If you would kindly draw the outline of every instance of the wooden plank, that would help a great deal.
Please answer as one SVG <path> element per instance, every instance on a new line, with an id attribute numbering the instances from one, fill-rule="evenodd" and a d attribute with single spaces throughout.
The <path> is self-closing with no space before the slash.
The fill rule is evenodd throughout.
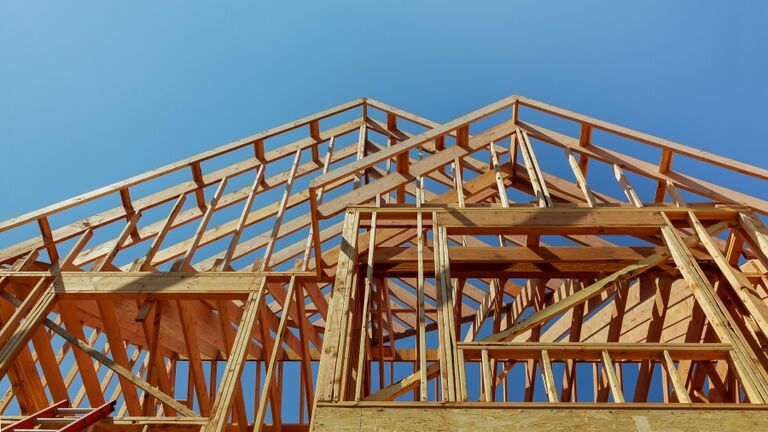
<path id="1" fill-rule="evenodd" d="M 85 203 L 109 194 L 184 168 L 193 163 L 213 158 L 253 144 L 258 140 L 262 140 L 306 125 L 315 120 L 320 120 L 357 107 L 362 104 L 362 98 L 351 101 L 298 120 L 279 126 L 196 155 L 112 184 L 78 196 L 8 220 L 0 222 L 0 233 L 15 227 L 33 221 L 45 216 L 65 210 L 79 204 Z"/>
<path id="2" fill-rule="evenodd" d="M 259 187 L 263 181 L 265 168 L 262 164 L 258 169 L 254 180 L 249 191 L 236 227 L 224 256 L 218 266 L 218 269 L 223 270 L 228 269 L 236 248 L 240 240 L 240 238 L 244 229 Z"/>
<path id="3" fill-rule="evenodd" d="M 264 162 L 254 159 L 246 160 L 208 174 L 204 176 L 205 185 L 209 186 L 219 182 L 224 177 L 230 177 L 255 169 L 263 163 L 278 161 L 293 154 L 296 150 L 308 148 L 315 142 L 307 138 L 269 151 Z M 120 206 L 57 229 L 53 232 L 54 240 L 60 242 L 78 235 L 89 229 L 94 229 L 116 221 L 125 218 L 125 210 Z M 143 211 L 175 199 L 180 195 L 192 192 L 197 189 L 197 185 L 191 180 L 136 200 L 132 203 L 137 211 Z M 33 238 L 0 251 L 0 262 L 10 257 L 22 255 L 32 249 L 42 245 L 40 238 Z M 323 138 L 338 137 L 350 133 L 359 126 L 359 121 L 352 121 L 322 132 Z M 247 194 L 247 187 L 222 197 L 219 207 L 223 208 L 245 199 Z M 181 213 L 174 223 L 174 227 L 201 217 L 202 213 L 198 207 L 193 207 Z M 265 191 L 285 183 L 287 179 L 287 171 L 265 180 Z M 142 239 L 151 238 L 160 227 L 161 222 L 138 229 Z M 303 176 L 318 170 L 318 165 L 313 161 L 301 166 L 299 173 Z M 341 160 L 352 155 L 347 150 L 335 160 Z"/>
<path id="4" fill-rule="evenodd" d="M 643 272 L 667 260 L 670 256 L 669 251 L 652 255 L 607 276 L 562 300 L 534 313 L 529 317 L 505 330 L 487 337 L 483 341 L 500 341 L 514 336 L 533 327 L 539 323 L 556 315 L 599 294 L 617 281 L 624 280 L 637 276 Z M 694 245 L 699 241 L 693 236 L 688 238 L 686 242 L 689 246 Z M 709 228 L 715 233 L 719 227 L 714 226 Z"/>
<path id="5" fill-rule="evenodd" d="M 425 176 L 434 171 L 451 163 L 457 158 L 464 157 L 485 147 L 490 141 L 503 139 L 513 133 L 515 126 L 510 122 L 505 122 L 497 126 L 484 131 L 472 137 L 467 146 L 452 146 L 411 164 L 407 175 L 398 172 L 392 173 L 366 185 L 330 200 L 318 207 L 318 214 L 325 218 L 330 217 L 342 211 L 351 204 L 357 204 L 366 202 L 378 195 L 382 195 L 395 189 L 400 185 L 407 183 L 421 176 Z M 370 161 L 370 157 L 377 157 L 383 152 L 381 151 L 364 158 L 359 162 Z M 345 166 L 352 166 L 354 162 Z M 321 182 L 317 186 L 327 183 Z M 320 180 L 319 176 L 315 181 Z"/>
<path id="6" fill-rule="evenodd" d="M 227 178 L 225 177 L 220 181 L 210 202 L 205 206 L 205 210 L 191 241 L 180 262 L 174 265 L 174 269 L 183 271 L 190 266 L 195 252 L 200 243 L 202 237 L 205 232 L 218 203 L 222 197 L 227 184 Z"/>
<path id="7" fill-rule="evenodd" d="M 516 129 L 517 140 L 520 144 L 521 153 L 536 197 L 540 207 L 552 207 L 552 201 L 545 181 L 532 147 L 526 131 L 520 129 Z"/>
<path id="8" fill-rule="evenodd" d="M 673 226 L 668 221 L 668 226 L 662 228 L 662 235 L 678 268 L 687 282 L 697 301 L 705 313 L 710 324 L 721 341 L 733 345 L 733 353 L 732 357 L 734 369 L 747 395 L 752 403 L 761 403 L 766 400 L 768 385 L 764 370 L 755 367 L 756 359 L 752 349 L 734 329 L 738 328 L 730 316 L 724 312 L 725 307 L 715 293 L 709 281 L 697 263 Z"/>
<path id="9" fill-rule="evenodd" d="M 618 246 L 614 247 L 592 246 L 538 246 L 534 247 L 520 246 L 499 247 L 487 246 L 447 247 L 453 270 L 460 269 L 469 272 L 475 272 L 477 277 L 492 268 L 502 269 L 519 263 L 544 264 L 562 271 L 570 267 L 574 270 L 582 269 L 587 272 L 591 269 L 590 264 L 609 264 L 620 267 L 654 254 L 665 251 L 665 247 L 630 247 Z M 418 248 L 413 246 L 404 247 L 377 247 L 373 257 L 378 272 L 394 273 L 411 271 L 415 274 L 418 257 Z M 432 248 L 425 248 L 426 255 L 424 261 L 425 271 L 436 270 L 437 265 L 431 256 Z M 699 252 L 695 255 L 703 261 L 711 261 L 707 255 Z"/>
<path id="10" fill-rule="evenodd" d="M 53 243 L 54 237 L 47 217 L 40 217 L 37 221 L 41 234 L 43 244 L 44 244 L 49 256 L 51 263 L 55 263 L 58 261 L 59 257 L 56 245 Z M 2 231 L 0 228 L 0 232 Z"/>
<path id="11" fill-rule="evenodd" d="M 166 393 L 172 393 L 168 375 L 163 357 L 160 353 L 159 347 L 160 343 L 159 338 L 162 315 L 163 303 L 158 301 L 152 309 L 153 313 L 152 319 L 143 321 L 142 326 L 143 333 L 147 342 L 147 379 L 150 385 L 155 385 L 162 391 Z M 144 415 L 156 412 L 156 400 L 150 393 L 144 392 Z M 166 404 L 162 404 L 163 413 L 167 416 L 172 416 L 175 414 L 173 409 Z"/>
<path id="12" fill-rule="evenodd" d="M 655 210 L 601 209 L 575 208 L 563 209 L 556 212 L 547 212 L 531 209 L 465 208 L 437 213 L 437 222 L 448 229 L 450 234 L 528 234 L 532 233 L 543 234 L 634 234 L 639 235 L 656 233 L 663 224 L 661 213 Z"/>
<path id="13" fill-rule="evenodd" d="M 424 238 L 423 215 L 421 211 L 417 210 L 417 225 L 416 230 L 417 254 L 418 258 L 417 265 L 417 317 L 418 323 L 416 343 L 416 348 L 419 354 L 419 361 L 418 368 L 420 376 L 420 382 L 418 394 L 422 402 L 426 401 L 428 396 L 427 389 L 428 380 L 427 373 L 426 348 L 426 324 L 425 301 L 425 274 L 423 262 L 424 262 Z M 417 191 L 416 204 L 418 210 L 422 204 L 422 189 L 421 185 L 417 183 Z"/>
<path id="14" fill-rule="evenodd" d="M 96 405 L 103 404 L 105 400 L 102 389 L 99 384 L 99 382 L 92 358 L 88 351 L 84 350 L 73 350 L 74 355 L 78 371 L 87 394 L 89 402 Z M 83 325 L 78 313 L 76 304 L 69 301 L 59 301 L 59 311 L 62 322 L 66 328 L 67 335 L 80 341 L 86 338 L 83 330 Z"/>
<path id="15" fill-rule="evenodd" d="M 242 318 L 227 361 L 211 413 L 210 417 L 203 430 L 207 432 L 222 431 L 226 424 L 228 415 L 244 365 L 244 361 L 248 345 L 255 326 L 266 283 L 266 277 L 261 277 L 258 281 L 258 287 L 250 293 L 244 305 Z"/>
<path id="16" fill-rule="evenodd" d="M 435 251 L 434 258 L 437 263 L 435 273 L 438 297 L 437 305 L 439 319 L 440 343 L 443 348 L 444 364 L 440 366 L 444 373 L 440 376 L 445 378 L 441 395 L 444 400 L 453 401 L 458 401 L 458 388 L 462 387 L 457 355 L 456 344 L 458 339 L 457 334 L 460 330 L 457 325 L 458 321 L 454 315 L 454 306 L 462 304 L 461 300 L 454 302 L 454 291 L 450 269 L 450 259 L 448 249 L 448 238 L 445 229 L 433 224 L 433 242 Z"/>
<path id="17" fill-rule="evenodd" d="M 97 304 L 102 321 L 112 357 L 115 363 L 127 370 L 131 369 L 126 351 L 124 340 L 121 330 L 121 326 L 112 303 L 107 301 L 98 301 Z M 142 415 L 142 409 L 135 386 L 130 380 L 123 376 L 119 376 L 119 381 L 122 395 L 124 399 L 129 415 Z"/>
<path id="18" fill-rule="evenodd" d="M 264 271 L 269 268 L 269 264 L 277 238 L 278 234 L 286 209 L 288 201 L 295 178 L 301 155 L 301 150 L 297 150 L 294 157 L 290 170 L 287 183 L 280 202 L 271 234 L 267 243 L 264 254 L 261 260 L 256 260 L 252 267 L 252 271 Z"/>
<path id="19" fill-rule="evenodd" d="M 703 245 L 711 256 L 739 299 L 749 312 L 752 319 L 754 319 L 758 326 L 765 336 L 768 336 L 768 307 L 760 297 L 750 282 L 743 273 L 731 266 L 723 254 L 697 217 L 694 212 L 689 212 L 689 219 L 691 224 Z"/>
<path id="20" fill-rule="evenodd" d="M 53 331 L 90 357 L 103 364 L 118 374 L 129 380 L 146 392 L 150 393 L 156 398 L 169 406 L 181 414 L 188 416 L 196 416 L 196 413 L 188 409 L 169 396 L 140 378 L 136 376 L 126 369 L 114 362 L 103 354 L 95 350 L 84 342 L 50 320 L 46 319 L 44 323 L 47 327 Z"/>
<path id="21" fill-rule="evenodd" d="M 391 401 L 413 389 L 419 386 L 421 381 L 421 372 L 418 371 L 378 391 L 363 398 L 364 401 Z M 439 364 L 437 363 L 431 363 L 427 369 L 427 377 L 430 379 L 438 375 L 440 371 Z"/>
<path id="22" fill-rule="evenodd" d="M 361 378 L 365 366 L 366 348 L 366 343 L 368 338 L 369 320 L 369 312 L 371 300 L 371 289 L 372 285 L 374 264 L 373 257 L 375 252 L 376 240 L 376 215 L 375 211 L 372 216 L 369 239 L 366 274 L 364 281 L 364 291 L 360 322 L 361 322 L 359 334 L 356 371 L 358 377 L 355 383 L 355 400 L 360 401 L 362 397 L 363 385 L 363 379 Z"/>
<path id="23" fill-rule="evenodd" d="M 204 211 L 206 207 L 204 191 L 205 181 L 204 183 L 202 170 L 199 162 L 194 162 L 189 165 L 191 172 L 192 181 L 195 183 L 196 187 L 193 192 L 195 196 L 198 208 L 202 211 Z"/>
<path id="24" fill-rule="evenodd" d="M 142 214 L 141 212 L 135 212 L 129 219 L 126 225 L 118 236 L 114 241 L 112 246 L 107 254 L 104 256 L 96 263 L 94 265 L 90 271 L 96 272 L 104 270 L 105 268 L 112 267 L 112 262 L 122 246 L 129 236 L 136 232 L 136 226 Z"/>
<path id="25" fill-rule="evenodd" d="M 367 127 L 366 123 L 362 123 L 359 130 L 356 155 L 356 161 L 362 160 L 365 156 L 365 145 L 367 141 Z M 355 173 L 355 177 L 353 185 L 353 189 L 356 189 L 360 187 L 363 176 L 365 169 L 364 169 Z"/>
<path id="26" fill-rule="evenodd" d="M 547 397 L 549 402 L 559 402 L 557 392 L 556 386 L 555 385 L 554 376 L 549 355 L 547 350 L 541 350 L 541 364 L 544 386 Z"/>
<path id="27" fill-rule="evenodd" d="M 48 401 L 45 392 L 43 383 L 36 368 L 34 358 L 28 347 L 25 345 L 18 350 L 18 354 L 10 360 L 10 364 L 6 368 L 8 379 L 10 383 L 8 390 L 15 396 L 17 401 L 22 412 L 29 413 L 41 409 L 47 405 Z M 6 302 L 0 302 L 0 323 L 8 322 L 13 312 L 13 305 Z M 8 292 L 12 289 L 18 291 L 15 286 L 11 286 L 4 293 Z"/>
<path id="28" fill-rule="evenodd" d="M 457 133 L 465 126 L 501 110 L 511 107 L 517 96 L 511 96 L 495 103 L 458 118 L 420 134 L 398 144 L 332 171 L 313 180 L 310 185 L 316 187 L 344 178 L 401 154 L 433 140 L 438 137 L 458 129 Z"/>
<path id="29" fill-rule="evenodd" d="M 151 268 L 153 258 L 159 250 L 161 245 L 167 234 L 171 228 L 174 221 L 182 209 L 186 199 L 186 194 L 181 194 L 173 205 L 169 214 L 166 218 L 159 232 L 154 238 L 148 251 L 144 257 L 137 266 L 139 270 L 147 270 Z"/>
<path id="30" fill-rule="evenodd" d="M 313 244 L 315 245 L 315 264 L 318 275 L 321 270 L 320 254 L 320 245 L 321 241 L 319 233 L 319 224 L 315 212 L 311 210 L 310 234 L 307 239 L 301 267 L 304 270 L 308 270 L 310 262 L 309 259 Z M 323 164 L 322 173 L 326 173 L 329 169 L 332 156 L 334 154 L 335 142 L 335 138 L 331 137 Z M 321 203 L 325 188 L 321 188 L 316 192 L 311 193 L 312 199 L 310 209 L 316 208 L 317 204 Z"/>
<path id="31" fill-rule="evenodd" d="M 654 280 L 646 276 L 640 278 L 639 282 L 640 290 L 647 289 L 654 291 L 653 302 L 645 340 L 647 342 L 659 342 L 663 333 L 670 297 L 672 284 L 670 278 L 666 277 L 659 277 Z M 633 401 L 638 402 L 643 402 L 647 401 L 651 380 L 654 370 L 655 363 L 649 361 L 641 362 L 636 384 Z"/>
<path id="32" fill-rule="evenodd" d="M 611 164 L 616 164 L 625 169 L 658 181 L 669 181 L 677 187 L 703 196 L 718 202 L 727 202 L 745 204 L 762 213 L 768 213 L 768 201 L 743 193 L 688 175 L 677 172 L 659 173 L 655 164 L 625 155 L 616 151 L 610 150 L 594 145 L 579 147 L 576 139 L 542 127 L 521 121 L 519 127 L 535 138 L 562 147 L 567 147 L 582 155 Z"/>
<path id="33" fill-rule="evenodd" d="M 568 162 L 576 179 L 577 184 L 581 190 L 589 207 L 595 207 L 597 204 L 593 194 L 587 182 L 584 174 L 580 168 L 573 153 L 570 148 L 566 148 L 565 151 Z"/>
<path id="34" fill-rule="evenodd" d="M 482 360 L 481 366 L 482 376 L 482 381 L 483 389 L 482 393 L 486 402 L 493 402 L 494 396 L 491 386 L 492 381 L 491 372 L 491 368 L 490 364 L 487 350 L 481 350 Z"/>
<path id="35" fill-rule="evenodd" d="M 622 388 L 616 375 L 616 370 L 608 350 L 602 350 L 602 357 L 603 367 L 607 377 L 611 393 L 615 403 L 625 403 L 625 401 Z"/>
<path id="36" fill-rule="evenodd" d="M 762 262 L 764 266 L 768 265 L 768 234 L 759 219 L 747 213 L 740 213 L 739 218 L 739 222 L 746 239 L 758 257 Z"/>
<path id="37" fill-rule="evenodd" d="M 312 359 L 307 334 L 309 325 L 305 319 L 301 319 L 299 326 L 299 338 L 302 343 L 301 348 L 302 365 L 301 372 L 303 379 L 303 385 L 305 389 L 305 398 L 308 418 L 312 418 L 314 407 L 314 380 L 312 368 Z M 304 302 L 304 284 L 299 282 L 296 289 L 296 300 L 297 312 L 300 317 L 305 318 L 306 314 Z"/>
<path id="38" fill-rule="evenodd" d="M 217 300 L 216 303 L 219 314 L 219 320 L 222 329 L 223 347 L 224 352 L 229 358 L 230 352 L 230 347 L 232 347 L 235 337 L 235 332 L 232 326 L 232 320 L 224 300 Z M 235 409 L 235 413 L 239 426 L 246 427 L 248 423 L 245 401 L 241 384 L 236 382 L 234 399 Z M 216 396 L 216 386 L 210 385 L 211 393 L 210 399 L 214 400 Z"/>
<path id="39" fill-rule="evenodd" d="M 678 207 L 683 207 L 687 205 L 685 200 L 671 181 L 666 181 L 666 185 L 667 191 L 672 198 Z"/>
<path id="40" fill-rule="evenodd" d="M 691 403 L 691 400 L 688 394 L 685 384 L 680 376 L 668 351 L 664 350 L 663 353 L 663 365 L 672 384 L 675 391 L 675 395 L 679 403 Z"/>
<path id="41" fill-rule="evenodd" d="M 201 415 L 205 416 L 209 416 L 211 412 L 211 405 L 207 387 L 205 381 L 205 376 L 198 343 L 197 318 L 194 315 L 186 302 L 178 301 L 176 303 L 181 325 L 181 330 L 187 350 L 189 370 L 194 386 L 196 396 Z"/>
<path id="42" fill-rule="evenodd" d="M 572 430 L 576 427 L 585 431 L 619 430 L 644 432 L 661 431 L 696 432 L 715 429 L 724 432 L 738 432 L 746 430 L 762 430 L 764 423 L 765 411 L 758 409 L 745 409 L 745 405 L 706 404 L 676 407 L 659 404 L 644 404 L 640 406 L 605 404 L 584 406 L 569 404 L 537 403 L 524 403 L 492 404 L 481 402 L 470 405 L 449 406 L 439 403 L 428 403 L 416 408 L 409 404 L 402 403 L 385 405 L 381 403 L 351 404 L 324 404 L 319 406 L 313 424 L 313 430 L 319 432 L 347 432 L 361 430 L 361 424 L 374 430 L 401 430 L 404 425 L 422 432 L 440 432 L 448 430 L 465 431 L 506 431 L 549 432 L 553 430 Z"/>
<path id="43" fill-rule="evenodd" d="M 678 154 L 684 155 L 717 166 L 738 172 L 764 180 L 768 180 L 768 170 L 714 154 L 706 151 L 690 147 L 671 141 L 633 130 L 608 122 L 596 119 L 524 97 L 518 96 L 519 104 L 544 112 L 584 124 L 612 133 L 660 148 Z"/>
<path id="44" fill-rule="evenodd" d="M 460 342 L 457 347 L 464 352 L 465 361 L 476 361 L 480 358 L 482 350 L 487 350 L 490 358 L 500 360 L 515 360 L 540 359 L 540 351 L 546 350 L 550 359 L 559 360 L 572 360 L 584 362 L 602 361 L 602 351 L 608 351 L 615 361 L 662 360 L 662 351 L 666 351 L 673 359 L 704 360 L 709 361 L 727 359 L 731 349 L 730 345 L 722 343 L 661 343 L 589 342 Z"/>
<path id="45" fill-rule="evenodd" d="M 268 277 L 273 281 L 288 281 L 292 275 L 305 276 L 314 274 L 307 272 L 281 273 L 258 272 L 192 273 L 103 272 L 99 273 L 63 272 L 61 278 L 61 284 L 54 284 L 54 291 L 61 299 L 81 299 L 91 296 L 102 298 L 134 300 L 138 296 L 171 300 L 196 299 L 246 299 L 258 286 L 260 278 Z"/>
<path id="46" fill-rule="evenodd" d="M 7 320 L 0 331 L 0 369 L 0 377 L 5 371 L 7 366 L 6 362 L 13 358 L 20 348 L 27 343 L 35 328 L 42 320 L 51 308 L 54 300 L 51 285 L 52 277 L 44 277 L 39 279 L 20 305 Z"/>
<path id="47" fill-rule="evenodd" d="M 489 145 L 489 150 L 491 156 L 492 166 L 494 170 L 496 183 L 498 190 L 499 196 L 501 201 L 502 207 L 509 207 L 509 201 L 504 183 L 500 169 L 500 165 L 494 142 L 492 140 Z"/>
<path id="48" fill-rule="evenodd" d="M 66 385 L 63 378 L 58 360 L 53 350 L 51 339 L 44 327 L 39 326 L 32 337 L 33 345 L 50 393 L 53 400 L 64 400 L 69 398 Z"/>
<path id="49" fill-rule="evenodd" d="M 273 390 L 272 380 L 274 376 L 278 353 L 282 350 L 283 338 L 288 319 L 290 308 L 297 282 L 295 277 L 289 281 L 288 287 L 278 328 L 275 334 L 268 365 L 265 376 L 265 380 L 262 387 L 254 422 L 258 431 L 264 423 L 268 398 L 268 393 Z"/>
<path id="50" fill-rule="evenodd" d="M 616 164 L 613 164 L 613 169 L 615 178 L 619 183 L 623 190 L 625 195 L 631 204 L 638 208 L 642 208 L 643 206 L 642 200 L 640 199 L 635 190 L 629 182 L 624 172 L 620 166 Z"/>
<path id="51" fill-rule="evenodd" d="M 338 264 L 328 316 L 326 318 L 326 325 L 322 350 L 323 354 L 318 371 L 316 398 L 316 403 L 320 401 L 331 401 L 339 399 L 337 375 L 340 359 L 345 354 L 345 342 L 343 337 L 345 333 L 346 317 L 352 290 L 354 286 L 354 270 L 357 259 L 357 249 L 359 218 L 359 213 L 355 211 L 348 211 L 345 216 L 341 247 L 339 254 Z"/>
<path id="52" fill-rule="evenodd" d="M 309 134 L 311 138 L 319 142 L 322 142 L 322 139 L 320 135 L 320 126 L 318 120 L 314 120 L 309 123 Z M 318 145 L 311 146 L 312 160 L 319 161 L 319 152 Z"/>

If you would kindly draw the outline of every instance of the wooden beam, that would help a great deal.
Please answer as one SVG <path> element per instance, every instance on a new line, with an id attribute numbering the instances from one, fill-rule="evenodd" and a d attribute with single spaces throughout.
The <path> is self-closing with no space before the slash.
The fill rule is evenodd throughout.
<path id="1" fill-rule="evenodd" d="M 724 312 L 724 306 L 705 275 L 680 237 L 676 229 L 668 222 L 668 226 L 662 227 L 662 235 L 678 268 L 686 280 L 698 303 L 702 308 L 710 324 L 722 342 L 731 344 L 733 348 L 732 359 L 735 371 L 747 395 L 752 403 L 763 403 L 768 395 L 768 383 L 766 379 L 764 370 L 755 367 L 756 360 L 751 349 L 735 329 L 738 328 L 730 316 Z"/>
<path id="2" fill-rule="evenodd" d="M 608 351 L 603 349 L 602 354 L 603 367 L 609 382 L 610 390 L 615 403 L 626 403 L 623 395 L 623 391 L 616 375 L 615 367 Z"/>
<path id="3" fill-rule="evenodd" d="M 266 277 L 261 277 L 258 281 L 257 288 L 250 293 L 244 305 L 242 318 L 228 358 L 211 413 L 209 420 L 203 428 L 205 432 L 224 431 L 228 415 L 243 368 L 246 352 L 253 332 L 263 296 L 264 288 L 266 284 Z"/>
<path id="4" fill-rule="evenodd" d="M 295 178 L 301 155 L 301 150 L 297 150 L 294 157 L 290 170 L 287 183 L 279 205 L 272 231 L 266 246 L 264 254 L 260 261 L 255 261 L 252 267 L 252 271 L 264 271 L 269 268 L 269 264 L 277 238 L 278 233 L 285 213 L 288 201 Z"/>
<path id="5" fill-rule="evenodd" d="M 543 378 L 545 392 L 550 403 L 551 402 L 559 402 L 558 398 L 557 391 L 554 380 L 554 376 L 548 352 L 547 350 L 541 350 L 541 366 Z"/>
<path id="6" fill-rule="evenodd" d="M 532 186 L 540 207 L 552 207 L 552 200 L 545 181 L 544 181 L 542 172 L 540 168 L 526 131 L 520 129 L 516 129 L 517 140 L 520 144 L 521 151 L 529 177 Z"/>
<path id="7" fill-rule="evenodd" d="M 575 208 L 563 209 L 556 212 L 543 212 L 533 209 L 466 208 L 437 212 L 437 222 L 448 229 L 449 234 L 528 234 L 533 233 L 545 235 L 554 234 L 626 234 L 642 235 L 657 233 L 663 222 L 660 211 L 653 210 L 603 209 Z"/>
<path id="8" fill-rule="evenodd" d="M 176 303 L 181 325 L 181 331 L 183 335 L 189 358 L 189 370 L 194 386 L 196 396 L 200 411 L 203 416 L 209 416 L 211 412 L 211 406 L 202 363 L 198 343 L 197 319 L 190 310 L 186 302 L 178 301 Z"/>
<path id="9" fill-rule="evenodd" d="M 663 353 L 663 365 L 672 384 L 675 391 L 675 395 L 679 403 L 691 403 L 691 400 L 686 389 L 685 384 L 681 378 L 668 351 L 664 350 Z"/>
<path id="10" fill-rule="evenodd" d="M 704 151 L 650 135 L 608 122 L 570 111 L 518 95 L 518 101 L 522 105 L 566 119 L 574 121 L 624 137 L 678 154 L 693 158 L 710 164 L 759 178 L 768 181 L 768 169 L 762 168 Z"/>
<path id="11" fill-rule="evenodd" d="M 295 277 L 290 280 L 283 305 L 283 309 L 278 327 L 274 337 L 274 343 L 272 347 L 268 365 L 265 376 L 265 380 L 262 387 L 254 421 L 258 431 L 264 423 L 268 394 L 272 389 L 272 380 L 274 376 L 278 353 L 282 350 L 283 338 L 288 319 L 290 308 L 297 282 Z"/>
<path id="12" fill-rule="evenodd" d="M 124 339 L 122 335 L 121 326 L 115 311 L 113 303 L 103 300 L 97 302 L 98 309 L 102 320 L 110 351 L 114 362 L 126 370 L 131 369 L 126 351 Z M 135 385 L 128 378 L 121 375 L 119 378 L 121 393 L 125 401 L 125 405 L 130 415 L 141 415 L 142 411 Z"/>
<path id="13" fill-rule="evenodd" d="M 163 403 L 167 404 L 181 414 L 189 416 L 196 416 L 196 414 L 179 403 L 174 399 L 135 375 L 112 360 L 102 353 L 94 349 L 84 342 L 78 337 L 74 335 L 48 318 L 44 318 L 43 324 L 78 349 L 75 353 L 80 352 L 84 353 L 89 357 L 108 367 L 119 375 L 129 380 L 146 392 L 150 393 Z M 18 299 L 6 292 L 2 294 L 4 298 L 17 305 L 21 303 Z M 100 392 L 95 394 L 93 400 L 97 400 Z M 81 326 L 73 326 L 76 329 L 80 328 L 80 333 L 82 333 Z M 87 361 L 83 363 L 89 364 L 92 368 L 93 364 Z M 96 381 L 96 387 L 100 389 Z M 91 400 L 90 394 L 88 399 Z"/>
<path id="14" fill-rule="evenodd" d="M 547 307 L 543 310 L 538 311 L 519 323 L 511 327 L 484 339 L 486 341 L 500 341 L 514 336 L 560 313 L 597 295 L 619 280 L 626 280 L 637 276 L 643 272 L 667 260 L 670 256 L 671 252 L 665 252 L 652 255 L 607 276 L 564 299 Z M 694 245 L 699 241 L 695 236 L 687 238 L 686 244 Z M 714 232 L 718 227 L 713 227 L 709 228 Z"/>
<path id="15" fill-rule="evenodd" d="M 464 127 L 468 126 L 471 122 L 479 120 L 501 110 L 511 107 L 517 98 L 516 96 L 511 96 L 495 103 L 453 120 L 407 140 L 378 153 L 372 154 L 360 160 L 337 169 L 319 177 L 312 181 L 311 186 L 316 187 L 351 175 L 424 144 L 457 129 L 457 134 L 461 134 Z"/>
<path id="16" fill-rule="evenodd" d="M 576 179 L 577 184 L 581 190 L 589 207 L 595 207 L 597 204 L 591 189 L 587 183 L 585 175 L 580 168 L 573 153 L 570 148 L 566 148 L 565 151 L 568 162 Z"/>
<path id="17" fill-rule="evenodd" d="M 354 270 L 357 259 L 357 249 L 359 218 L 359 213 L 354 211 L 348 211 L 345 216 L 339 262 L 328 314 L 326 324 L 322 350 L 324 354 L 321 360 L 318 371 L 316 398 L 315 405 L 319 401 L 327 401 L 340 400 L 340 379 L 336 379 L 341 373 L 337 371 L 340 367 L 339 361 L 344 358 L 346 341 L 344 339 L 348 307 L 352 290 L 355 285 L 355 274 Z"/>

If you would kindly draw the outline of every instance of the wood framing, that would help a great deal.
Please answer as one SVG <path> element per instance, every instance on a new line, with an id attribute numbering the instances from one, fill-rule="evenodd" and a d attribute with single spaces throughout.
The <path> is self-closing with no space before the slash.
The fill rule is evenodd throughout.
<path id="1" fill-rule="evenodd" d="M 768 170 L 515 95 L 441 124 L 370 98 L 361 98 L 0 223 L 0 415 L 16 420 L 65 400 L 80 411 L 116 400 L 113 416 L 96 422 L 93 430 L 250 431 L 359 430 L 361 421 L 377 429 L 524 428 L 555 422 L 581 422 L 586 430 L 601 430 L 606 421 L 621 428 L 699 430 L 719 418 L 748 429 L 760 424 L 768 406 L 768 229 L 768 199 L 758 193 L 768 178 Z M 736 176 L 755 188 L 719 180 Z"/>

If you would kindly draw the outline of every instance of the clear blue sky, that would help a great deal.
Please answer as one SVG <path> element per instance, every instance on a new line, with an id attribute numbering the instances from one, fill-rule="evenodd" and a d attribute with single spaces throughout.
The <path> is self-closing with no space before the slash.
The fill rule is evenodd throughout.
<path id="1" fill-rule="evenodd" d="M 768 3 L 760 1 L 652 1 L 631 3 L 610 1 L 420 2 L 373 2 L 369 4 L 301 1 L 269 6 L 244 1 L 202 2 L 185 0 L 153 2 L 0 2 L 0 184 L 4 185 L 0 221 L 359 96 L 370 96 L 442 122 L 515 92 L 759 165 L 768 166 L 765 147 L 768 88 Z"/>

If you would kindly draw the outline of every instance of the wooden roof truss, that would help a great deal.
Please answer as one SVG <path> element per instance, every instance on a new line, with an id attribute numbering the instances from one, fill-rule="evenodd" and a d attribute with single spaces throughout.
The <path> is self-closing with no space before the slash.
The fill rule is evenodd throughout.
<path id="1" fill-rule="evenodd" d="M 11 417 L 36 412 L 66 398 L 74 406 L 96 406 L 117 398 L 115 417 L 95 424 L 97 429 L 250 430 L 307 430 L 316 410 L 328 406 L 450 403 L 459 406 L 475 404 L 669 404 L 762 405 L 768 401 L 768 325 L 767 292 L 768 234 L 761 218 L 768 213 L 768 201 L 737 190 L 743 181 L 763 189 L 767 170 L 514 95 L 442 124 L 365 97 L 0 223 L 0 412 Z"/>

